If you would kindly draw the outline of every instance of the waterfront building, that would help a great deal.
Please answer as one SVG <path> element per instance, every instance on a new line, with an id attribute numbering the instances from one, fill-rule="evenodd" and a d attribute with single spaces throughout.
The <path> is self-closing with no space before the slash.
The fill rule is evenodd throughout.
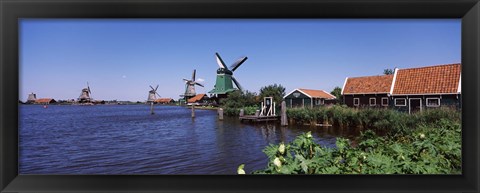
<path id="1" fill-rule="evenodd" d="M 334 104 L 336 101 L 336 97 L 333 95 L 327 92 L 322 90 L 318 90 L 308 89 L 297 88 L 292 91 L 283 97 L 286 103 L 286 106 L 290 108 L 298 108 L 298 107 L 302 108 L 307 107 L 312 108 L 317 106 L 321 106 L 330 104 Z"/>
<path id="2" fill-rule="evenodd" d="M 188 98 L 187 104 L 204 105 L 209 103 L 209 97 L 205 94 L 197 94 L 197 95 L 189 99 Z"/>
<path id="3" fill-rule="evenodd" d="M 155 103 L 160 104 L 171 104 L 175 102 L 172 98 L 160 98 L 158 99 L 157 100 L 156 98 Z"/>
<path id="4" fill-rule="evenodd" d="M 393 75 L 369 76 L 362 77 L 346 78 L 342 91 L 344 102 L 348 107 L 390 107 L 403 112 L 411 113 L 430 108 L 435 108 L 443 106 L 461 108 L 461 63 L 449 64 L 412 68 L 400 69 L 396 68 Z"/>
<path id="5" fill-rule="evenodd" d="M 342 91 L 343 99 L 343 103 L 350 107 L 388 107 L 390 100 L 389 95 L 394 75 L 380 75 L 378 76 L 350 77 L 346 78 Z"/>
<path id="6" fill-rule="evenodd" d="M 417 68 L 401 69 L 396 69 L 395 71 L 393 83 L 391 89 L 392 107 L 401 111 L 410 113 L 430 108 L 435 108 L 443 106 L 453 107 L 458 109 L 461 108 L 461 66 L 460 62 L 455 64 L 451 64 L 431 66 Z"/>
<path id="7" fill-rule="evenodd" d="M 39 98 L 41 99 L 36 99 L 34 103 L 37 104 L 49 104 L 56 103 L 56 100 L 55 100 L 51 98 Z"/>

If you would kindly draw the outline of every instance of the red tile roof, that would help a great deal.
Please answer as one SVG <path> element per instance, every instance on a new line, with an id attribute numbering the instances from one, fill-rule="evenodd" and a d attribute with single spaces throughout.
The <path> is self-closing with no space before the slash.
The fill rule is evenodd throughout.
<path id="1" fill-rule="evenodd" d="M 199 101 L 203 99 L 203 97 L 207 94 L 197 94 L 197 95 L 187 100 L 189 101 L 186 102 L 190 103 L 194 103 Z"/>
<path id="2" fill-rule="evenodd" d="M 37 99 L 36 98 L 35 103 L 48 103 L 55 102 L 55 100 L 51 98 L 39 98 L 41 99 Z"/>
<path id="3" fill-rule="evenodd" d="M 158 98 L 160 99 L 156 99 L 155 102 L 160 103 L 169 103 L 173 101 L 173 99 L 171 98 Z"/>
<path id="4" fill-rule="evenodd" d="M 416 68 L 404 69 L 399 69 L 397 72 L 396 79 L 394 85 L 393 93 L 391 93 L 395 95 L 404 94 L 432 94 L 457 93 L 460 79 L 461 69 L 461 65 L 458 63 L 454 64 L 440 65 Z"/>
<path id="5" fill-rule="evenodd" d="M 343 89 L 343 94 L 362 94 L 385 93 L 389 93 L 391 88 L 391 86 L 393 79 L 393 75 L 380 75 L 376 76 L 355 77 L 351 77 L 347 78 L 345 85 Z"/>
<path id="6" fill-rule="evenodd" d="M 297 89 L 312 97 L 313 98 L 320 98 L 331 99 L 335 99 L 336 97 L 327 92 L 326 92 L 322 90 L 303 89 Z"/>

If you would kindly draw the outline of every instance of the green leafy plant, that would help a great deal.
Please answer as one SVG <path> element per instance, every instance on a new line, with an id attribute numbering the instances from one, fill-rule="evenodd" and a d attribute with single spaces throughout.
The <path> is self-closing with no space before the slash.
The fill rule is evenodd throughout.
<path id="1" fill-rule="evenodd" d="M 256 174 L 457 174 L 461 173 L 461 129 L 460 122 L 455 119 L 442 118 L 439 120 L 421 125 L 414 129 L 406 129 L 402 135 L 394 135 L 390 133 L 385 136 L 377 136 L 373 130 L 365 130 L 358 138 L 359 143 L 353 147 L 348 139 L 337 138 L 336 148 L 323 147 L 315 142 L 310 132 L 299 135 L 290 143 L 271 144 L 262 151 L 267 155 L 269 161 L 265 169 L 252 172 Z M 455 118 L 453 115 L 448 118 Z"/>

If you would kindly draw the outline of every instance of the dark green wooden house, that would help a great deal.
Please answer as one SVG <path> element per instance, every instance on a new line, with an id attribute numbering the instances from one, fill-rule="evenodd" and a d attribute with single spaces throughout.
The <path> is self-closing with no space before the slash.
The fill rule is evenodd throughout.
<path id="1" fill-rule="evenodd" d="M 313 108 L 313 107 L 326 105 L 333 104 L 336 102 L 336 97 L 327 92 L 326 92 L 322 90 L 302 89 L 298 88 L 300 89 L 295 89 L 286 95 L 285 94 L 284 99 L 288 108 Z"/>

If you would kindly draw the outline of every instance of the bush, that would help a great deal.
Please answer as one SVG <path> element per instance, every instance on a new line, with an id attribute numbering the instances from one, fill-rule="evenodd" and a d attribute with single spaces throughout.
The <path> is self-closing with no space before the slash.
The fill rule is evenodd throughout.
<path id="1" fill-rule="evenodd" d="M 390 137 L 378 137 L 373 131 L 369 130 L 362 133 L 358 140 L 361 141 L 356 147 L 351 146 L 349 139 L 337 138 L 336 144 L 336 148 L 323 147 L 315 143 L 313 138 L 310 132 L 302 134 L 294 139 L 291 143 L 286 144 L 270 145 L 265 148 L 263 152 L 267 155 L 269 161 L 266 168 L 262 170 L 254 171 L 253 174 L 457 174 L 461 173 L 461 126 L 458 122 L 443 118 L 433 124 L 420 126 L 418 130 L 408 130 L 408 134 L 400 138 Z"/>
<path id="2" fill-rule="evenodd" d="M 428 109 L 418 113 L 409 115 L 392 109 L 378 109 L 374 108 L 356 109 L 342 105 L 335 105 L 331 107 L 302 108 L 287 109 L 287 117 L 298 124 L 304 124 L 314 122 L 322 123 L 323 121 L 328 120 L 332 124 L 342 127 L 357 127 L 365 129 L 382 130 L 390 131 L 393 133 L 403 134 L 407 128 L 416 128 L 421 125 L 435 123 L 442 119 L 450 120 L 459 122 L 461 119 L 461 113 L 455 109 L 449 108 L 444 108 Z"/>

